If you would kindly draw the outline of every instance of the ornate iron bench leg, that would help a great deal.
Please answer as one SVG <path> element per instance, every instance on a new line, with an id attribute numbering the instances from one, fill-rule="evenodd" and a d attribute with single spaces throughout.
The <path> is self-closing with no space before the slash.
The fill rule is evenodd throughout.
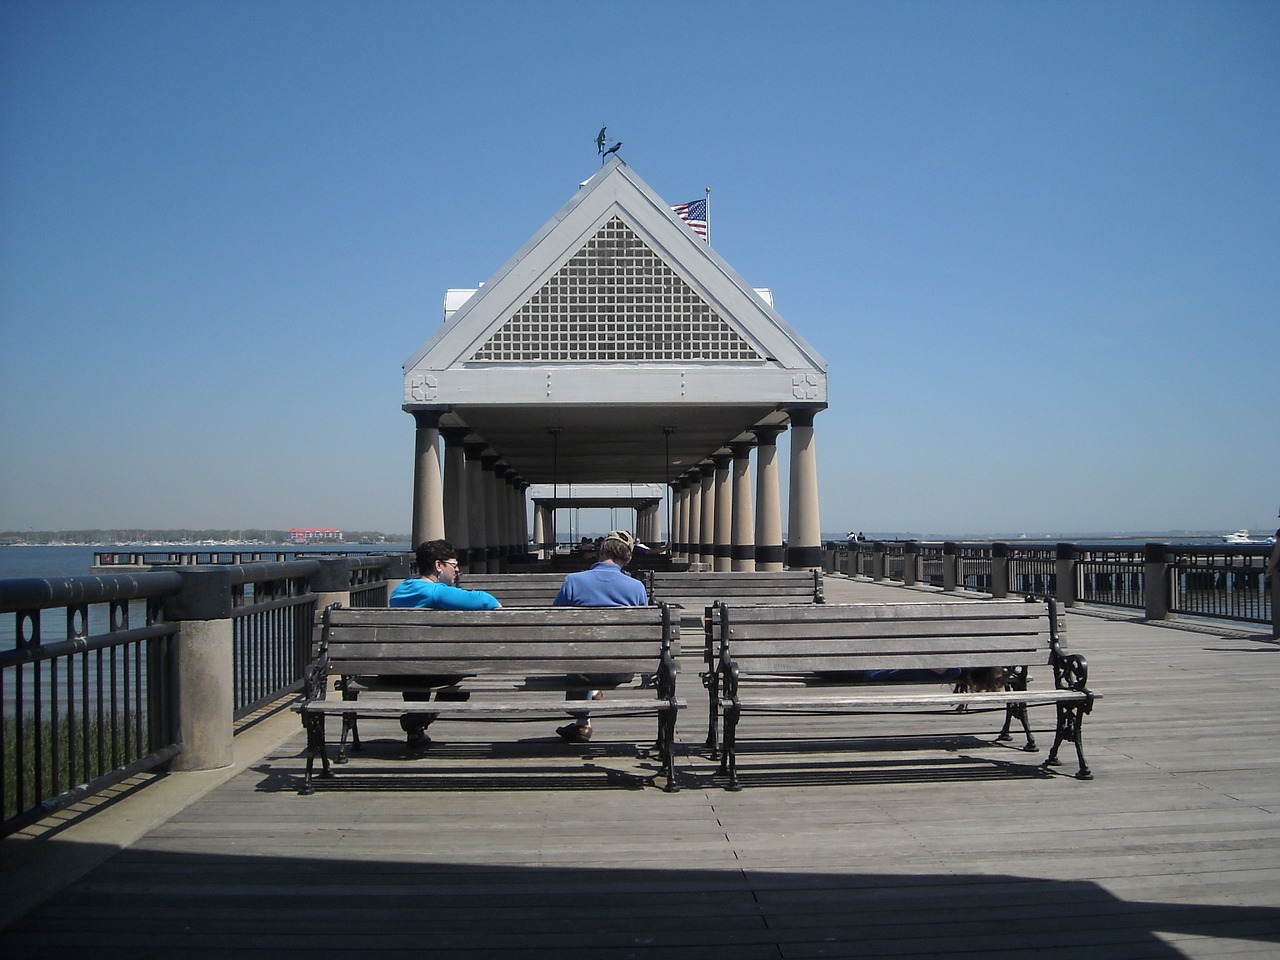
<path id="1" fill-rule="evenodd" d="M 304 727 L 307 733 L 308 753 L 303 784 L 299 791 L 303 795 L 314 794 L 313 773 L 315 759 L 318 755 L 322 762 L 322 772 L 318 775 L 320 779 L 332 779 L 334 775 L 330 767 L 330 762 L 325 741 L 325 715 L 321 713 L 308 713 L 304 712 L 302 716 Z"/>
<path id="2" fill-rule="evenodd" d="M 1058 766 L 1061 762 L 1058 758 L 1058 751 L 1063 741 L 1069 740 L 1075 745 L 1079 766 L 1076 778 L 1082 780 L 1092 780 L 1093 776 L 1084 757 L 1082 742 L 1082 724 L 1084 714 L 1090 712 L 1093 703 L 1086 701 L 1082 702 L 1062 703 L 1057 705 L 1058 720 L 1054 743 L 1043 766 Z"/>
<path id="3" fill-rule="evenodd" d="M 348 763 L 347 750 L 347 740 L 349 735 L 351 736 L 351 752 L 359 752 L 361 748 L 359 737 L 356 713 L 342 714 L 342 729 L 337 754 L 334 760 L 335 764 L 344 764 Z"/>
<path id="4" fill-rule="evenodd" d="M 734 792 L 742 790 L 742 786 L 738 779 L 736 767 L 736 728 L 740 714 L 740 707 L 734 705 L 724 709 L 724 734 L 720 773 L 728 776 L 729 782 L 727 789 Z"/>
<path id="5" fill-rule="evenodd" d="M 710 759 L 715 760 L 720 757 L 717 717 L 718 711 L 719 687 L 719 679 L 717 671 L 711 669 L 702 675 L 702 680 L 709 694 L 708 729 L 707 736 L 704 746 L 709 752 Z"/>
<path id="6" fill-rule="evenodd" d="M 1023 750 L 1027 752 L 1035 752 L 1038 748 L 1030 726 L 1027 705 L 1021 702 L 1007 704 L 1004 724 L 996 739 L 1000 741 L 1008 741 L 1013 739 L 1011 732 L 1011 726 L 1014 719 L 1018 719 L 1026 738 Z"/>
<path id="7" fill-rule="evenodd" d="M 663 748 L 661 756 L 665 766 L 666 776 L 666 781 L 665 791 L 670 793 L 679 792 L 680 788 L 676 780 L 674 757 L 674 733 L 677 711 L 674 707 L 662 712 L 659 719 Z"/>

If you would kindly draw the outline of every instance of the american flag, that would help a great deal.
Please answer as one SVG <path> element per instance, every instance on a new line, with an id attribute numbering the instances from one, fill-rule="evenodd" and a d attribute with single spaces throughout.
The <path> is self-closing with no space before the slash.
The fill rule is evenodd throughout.
<path id="1" fill-rule="evenodd" d="M 683 220 L 705 241 L 708 234 L 707 209 L 707 203 L 705 199 L 677 204 L 671 208 L 678 217 Z"/>

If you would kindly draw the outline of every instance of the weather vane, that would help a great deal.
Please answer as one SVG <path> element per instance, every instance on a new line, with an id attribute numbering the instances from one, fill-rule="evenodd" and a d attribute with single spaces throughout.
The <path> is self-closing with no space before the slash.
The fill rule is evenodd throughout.
<path id="1" fill-rule="evenodd" d="M 605 145 L 607 141 L 606 133 L 607 127 L 602 126 L 596 138 L 597 151 L 601 158 L 602 166 L 610 155 L 616 154 L 623 143 L 620 141 L 616 141 L 606 149 Z"/>

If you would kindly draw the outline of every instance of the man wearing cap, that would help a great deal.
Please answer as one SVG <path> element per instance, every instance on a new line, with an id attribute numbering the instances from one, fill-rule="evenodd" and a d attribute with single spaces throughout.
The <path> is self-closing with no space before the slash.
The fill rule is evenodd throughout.
<path id="1" fill-rule="evenodd" d="M 627 575 L 624 570 L 638 545 L 628 531 L 612 531 L 599 543 L 598 562 L 588 569 L 568 575 L 553 602 L 555 606 L 603 607 L 613 606 L 648 606 L 647 590 L 640 581 Z M 567 742 L 584 743 L 590 740 L 592 733 L 589 710 L 572 713 L 576 720 L 557 729 L 557 734 Z M 590 682 L 613 686 L 630 681 L 632 674 L 594 675 L 585 678 Z M 600 699 L 603 695 L 600 690 L 566 692 L 566 700 L 581 700 Z"/>

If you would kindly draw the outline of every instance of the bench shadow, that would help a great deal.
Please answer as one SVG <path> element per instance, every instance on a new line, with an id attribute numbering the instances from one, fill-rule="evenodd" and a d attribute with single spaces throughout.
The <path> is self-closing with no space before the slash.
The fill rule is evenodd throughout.
<path id="1" fill-rule="evenodd" d="M 396 852 L 360 857 L 172 851 L 137 847 L 118 853 L 0 932 L 0 953 L 9 960 L 46 960 L 50 956 L 75 956 L 81 960 L 174 956 L 238 956 L 249 946 L 256 952 L 320 949 L 366 956 L 567 957 L 675 956 L 719 960 L 798 956 L 948 956 L 1020 958 L 1085 955 L 1098 960 L 1174 960 L 1188 956 L 1177 947 L 1181 938 L 1226 938 L 1258 944 L 1257 956 L 1280 944 L 1280 908 L 1204 903 L 1147 902 L 1125 898 L 1092 881 L 1047 879 L 979 872 L 897 874 L 888 872 L 754 869 L 748 865 L 690 868 L 505 864 L 488 859 L 468 864 L 437 855 L 427 860 L 432 831 L 405 834 Z M 1211 945 L 1197 941 L 1192 954 L 1203 956 Z"/>

